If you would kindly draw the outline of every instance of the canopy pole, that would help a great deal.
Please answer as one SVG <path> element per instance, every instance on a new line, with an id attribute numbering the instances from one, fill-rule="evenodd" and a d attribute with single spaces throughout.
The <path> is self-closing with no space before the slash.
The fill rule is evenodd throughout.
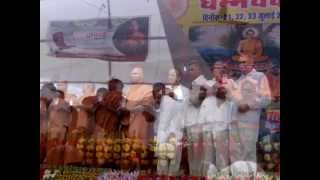
<path id="1" fill-rule="evenodd" d="M 107 0 L 108 15 L 108 28 L 111 29 L 112 29 L 111 15 L 111 9 L 110 4 L 110 0 Z"/>
<path id="2" fill-rule="evenodd" d="M 111 29 L 112 29 L 111 14 L 110 0 L 107 0 L 108 15 L 108 28 Z M 111 62 L 109 59 L 108 63 L 108 67 L 109 79 L 113 78 L 112 77 L 112 71 Z"/>
<path id="3" fill-rule="evenodd" d="M 108 71 L 109 79 L 113 78 L 112 77 L 112 69 L 111 64 L 112 66 L 110 59 L 108 62 Z"/>

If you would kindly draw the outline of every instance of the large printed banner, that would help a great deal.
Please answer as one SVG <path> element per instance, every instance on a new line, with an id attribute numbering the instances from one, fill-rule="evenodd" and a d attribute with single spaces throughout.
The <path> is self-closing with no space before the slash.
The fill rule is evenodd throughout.
<path id="1" fill-rule="evenodd" d="M 224 23 L 222 24 L 217 24 L 209 26 L 192 26 L 188 28 L 188 36 L 192 47 L 195 48 L 200 55 L 207 63 L 210 66 L 217 61 L 222 61 L 226 62 L 235 74 L 239 73 L 239 62 L 248 61 L 255 63 L 255 69 L 261 72 L 264 72 L 268 78 L 272 96 L 275 100 L 280 98 L 280 23 L 247 24 L 234 24 Z"/>
<path id="2" fill-rule="evenodd" d="M 276 23 L 268 24 L 251 24 L 247 25 L 231 24 L 220 24 L 209 26 L 191 26 L 188 32 L 190 43 L 207 62 L 211 64 L 218 60 L 227 60 L 232 61 L 235 66 L 237 62 L 242 62 L 241 56 L 251 58 L 256 64 L 256 68 L 261 71 L 264 71 L 273 67 L 279 67 L 280 63 L 280 24 Z"/>
<path id="3" fill-rule="evenodd" d="M 177 19 L 179 24 L 184 28 L 196 25 L 210 25 L 220 23 L 247 23 L 251 24 L 270 23 L 280 23 L 280 0 L 165 0 L 167 6 L 170 10 L 173 16 Z"/>
<path id="4" fill-rule="evenodd" d="M 266 117 L 261 119 L 268 122 L 267 128 L 274 132 L 279 131 L 280 115 L 280 108 L 278 104 L 280 103 L 280 0 L 165 0 L 164 3 L 162 14 L 168 12 L 178 25 L 182 28 L 189 40 L 190 45 L 201 57 L 199 62 L 204 60 L 209 68 L 217 61 L 223 61 L 232 69 L 231 76 L 235 79 L 239 78 L 240 73 L 239 62 L 253 62 L 257 71 L 264 72 L 268 79 L 271 91 L 273 101 L 266 111 Z M 170 17 L 166 17 L 168 22 Z M 178 52 L 171 52 L 174 54 Z"/>
<path id="5" fill-rule="evenodd" d="M 48 37 L 49 41 L 48 44 L 50 48 L 50 53 L 49 55 L 57 57 L 80 58 L 94 58 L 103 60 L 120 61 L 144 61 L 148 53 L 148 41 L 149 21 L 149 17 L 137 17 L 135 18 L 125 18 L 103 19 L 95 19 L 72 21 L 53 21 L 49 23 Z"/>

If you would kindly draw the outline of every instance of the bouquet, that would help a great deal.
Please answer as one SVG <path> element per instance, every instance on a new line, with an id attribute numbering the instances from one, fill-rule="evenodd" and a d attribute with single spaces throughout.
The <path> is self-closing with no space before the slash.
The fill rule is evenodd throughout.
<path id="1" fill-rule="evenodd" d="M 273 141 L 270 135 L 267 135 L 262 138 L 262 139 L 258 144 L 259 159 L 262 163 L 262 165 L 263 169 L 267 171 L 278 172 L 280 171 L 280 143 L 281 142 Z"/>

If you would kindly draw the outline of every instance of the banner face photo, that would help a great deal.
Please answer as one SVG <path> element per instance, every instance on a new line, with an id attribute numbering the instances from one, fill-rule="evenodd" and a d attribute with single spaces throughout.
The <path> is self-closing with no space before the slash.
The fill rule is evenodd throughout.
<path id="1" fill-rule="evenodd" d="M 145 61 L 148 54 L 149 17 L 137 17 L 135 18 L 125 18 L 103 19 L 95 19 L 72 21 L 51 21 L 49 24 L 48 40 L 49 38 L 50 55 L 57 57 L 80 58 L 92 58 L 104 60 L 119 61 Z"/>

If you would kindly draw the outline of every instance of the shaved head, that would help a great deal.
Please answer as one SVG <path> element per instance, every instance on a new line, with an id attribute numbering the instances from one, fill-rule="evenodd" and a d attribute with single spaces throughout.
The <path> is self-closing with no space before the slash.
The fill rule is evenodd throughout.
<path id="1" fill-rule="evenodd" d="M 142 83 L 144 78 L 143 69 L 140 67 L 134 67 L 131 72 L 130 77 L 131 75 L 131 81 L 134 83 Z"/>

